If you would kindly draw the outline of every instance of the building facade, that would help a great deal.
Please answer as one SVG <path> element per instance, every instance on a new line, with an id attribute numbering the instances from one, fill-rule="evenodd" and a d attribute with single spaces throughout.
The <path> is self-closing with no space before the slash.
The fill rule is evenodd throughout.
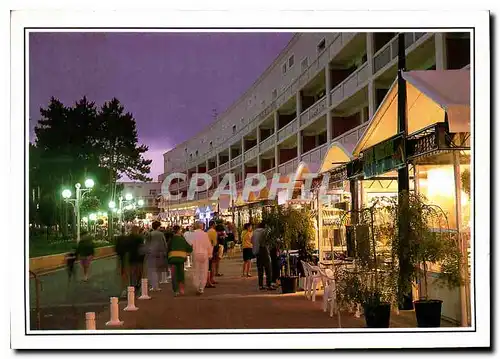
<path id="1" fill-rule="evenodd" d="M 295 172 L 299 163 L 322 163 L 332 142 L 340 143 L 348 149 L 354 148 L 370 120 L 384 99 L 397 74 L 398 33 L 390 32 L 340 32 L 336 33 L 297 33 L 268 68 L 242 96 L 210 125 L 201 132 L 164 154 L 164 172 L 159 178 L 160 182 L 170 173 L 179 172 L 187 175 L 187 181 L 173 181 L 169 188 L 170 192 L 183 194 L 183 199 L 169 201 L 162 199 L 159 203 L 160 211 L 207 203 L 218 184 L 227 172 L 235 173 L 238 187 L 242 187 L 245 176 L 250 173 L 263 173 L 270 179 L 274 173 L 287 174 Z M 405 36 L 407 70 L 460 69 L 470 65 L 470 33 L 439 33 L 407 32 Z M 192 173 L 208 173 L 213 179 L 212 187 L 208 191 L 197 193 L 194 201 L 187 202 L 186 195 Z"/>
<path id="2" fill-rule="evenodd" d="M 122 182 L 123 188 L 123 195 L 132 194 L 134 201 L 143 200 L 144 202 L 143 209 L 148 213 L 157 214 L 159 210 L 158 208 L 157 199 L 161 192 L 161 182 Z"/>

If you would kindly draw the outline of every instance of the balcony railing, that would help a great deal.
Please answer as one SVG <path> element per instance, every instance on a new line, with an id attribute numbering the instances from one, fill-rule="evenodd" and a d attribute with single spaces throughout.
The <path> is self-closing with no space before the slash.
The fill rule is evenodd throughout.
<path id="1" fill-rule="evenodd" d="M 327 152 L 328 148 L 328 144 L 326 143 L 309 151 L 305 153 L 301 156 L 301 160 L 306 163 L 312 163 L 321 164 Z"/>
<path id="2" fill-rule="evenodd" d="M 398 56 L 398 34 L 386 44 L 378 51 L 374 54 L 373 61 L 373 65 L 374 73 L 376 73 L 390 63 L 394 59 Z M 426 33 L 412 33 L 405 33 L 405 49 L 407 49 L 422 38 Z"/>
<path id="3" fill-rule="evenodd" d="M 280 173 L 280 175 L 288 175 L 294 173 L 295 173 L 296 170 L 298 165 L 298 159 L 296 158 L 293 159 L 288 161 L 278 167 L 278 173 Z"/>
<path id="4" fill-rule="evenodd" d="M 357 92 L 360 87 L 362 87 L 369 77 L 369 68 L 365 62 L 364 64 L 359 67 L 359 68 L 333 89 L 331 90 L 330 95 L 330 104 L 335 106 L 342 102 L 346 98 Z"/>
<path id="5" fill-rule="evenodd" d="M 323 98 L 319 100 L 306 110 L 300 114 L 300 126 L 301 127 L 310 122 L 321 116 L 325 113 L 326 107 L 326 97 L 323 97 Z"/>
<path id="6" fill-rule="evenodd" d="M 288 124 L 284 127 L 278 131 L 277 136 L 278 134 L 278 142 L 280 142 L 287 138 L 298 130 L 298 121 L 296 117 L 294 120 L 293 120 Z"/>
<path id="7" fill-rule="evenodd" d="M 262 141 L 261 140 L 260 147 L 259 145 L 261 151 L 265 151 L 266 150 L 275 144 L 275 134 L 273 134 L 271 135 Z"/>
<path id="8" fill-rule="evenodd" d="M 212 169 L 207 172 L 209 175 L 214 176 L 217 174 L 217 167 L 216 167 Z"/>
<path id="9" fill-rule="evenodd" d="M 258 145 L 254 146 L 250 149 L 245 152 L 244 155 L 244 160 L 245 162 L 257 156 L 258 152 Z"/>
<path id="10" fill-rule="evenodd" d="M 242 155 L 238 155 L 238 156 L 232 159 L 231 162 L 231 167 L 234 167 L 241 164 L 242 159 Z"/>
<path id="11" fill-rule="evenodd" d="M 230 165 L 229 161 L 228 161 L 223 164 L 219 165 L 219 173 L 221 173 L 227 171 L 229 169 L 229 165 Z"/>
<path id="12" fill-rule="evenodd" d="M 334 142 L 339 142 L 343 145 L 347 144 L 352 145 L 356 145 L 359 140 L 363 134 L 368 124 L 368 122 L 366 122 L 338 136 L 331 141 Z"/>
<path id="13" fill-rule="evenodd" d="M 275 172 L 275 168 L 270 168 L 272 169 L 269 169 L 263 172 L 263 173 L 267 179 L 272 179 L 273 176 Z"/>

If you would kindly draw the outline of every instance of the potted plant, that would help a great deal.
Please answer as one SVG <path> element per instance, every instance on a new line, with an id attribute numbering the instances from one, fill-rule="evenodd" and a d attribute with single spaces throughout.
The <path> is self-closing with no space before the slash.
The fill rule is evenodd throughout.
<path id="1" fill-rule="evenodd" d="M 379 225 L 375 226 L 375 221 L 378 211 L 382 209 L 376 203 L 369 207 L 354 211 L 357 219 L 355 234 L 355 240 L 357 256 L 354 271 L 340 270 L 337 274 L 338 281 L 337 294 L 337 300 L 340 306 L 357 304 L 363 307 L 365 320 L 367 328 L 388 328 L 390 324 L 391 303 L 394 300 L 397 286 L 395 284 L 393 267 L 385 265 L 385 259 L 378 249 L 376 238 L 381 237 L 384 227 Z"/>
<path id="2" fill-rule="evenodd" d="M 276 245 L 277 241 L 280 247 L 286 251 L 286 257 L 285 274 L 280 277 L 281 288 L 283 293 L 293 293 L 297 291 L 298 278 L 291 259 L 290 251 L 294 249 L 298 249 L 304 253 L 307 253 L 314 235 L 314 229 L 309 212 L 306 210 L 289 207 L 282 207 L 277 205 L 269 208 L 262 213 L 262 220 L 266 223 L 268 243 L 269 246 Z"/>
<path id="3" fill-rule="evenodd" d="M 430 267 L 432 265 L 440 267 L 435 278 L 435 284 L 441 286 L 445 285 L 451 288 L 458 286 L 463 282 L 460 274 L 461 256 L 458 244 L 451 236 L 449 230 L 445 213 L 440 207 L 426 203 L 425 196 L 406 193 L 400 194 L 399 199 L 391 204 L 389 210 L 392 215 L 393 221 L 391 241 L 393 253 L 397 253 L 404 244 L 410 265 L 404 268 L 397 267 L 401 276 L 407 279 L 403 282 L 410 286 L 412 282 L 421 283 L 421 289 L 418 300 L 414 301 L 417 323 L 418 327 L 440 327 L 442 300 L 429 298 L 428 282 Z M 407 228 L 406 239 L 403 243 L 401 236 L 397 232 L 400 227 L 399 221 L 406 221 Z M 403 291 L 407 291 L 411 288 L 404 288 Z M 401 274 L 402 269 L 406 272 Z"/>

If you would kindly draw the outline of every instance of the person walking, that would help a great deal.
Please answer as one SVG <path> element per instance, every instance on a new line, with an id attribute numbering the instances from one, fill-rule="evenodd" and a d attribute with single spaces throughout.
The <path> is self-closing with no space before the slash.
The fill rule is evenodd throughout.
<path id="1" fill-rule="evenodd" d="M 253 253 L 257 259 L 258 279 L 258 283 L 260 290 L 276 290 L 272 282 L 271 260 L 269 251 L 267 247 L 266 240 L 266 234 L 265 225 L 262 221 L 258 226 L 258 228 L 254 231 L 252 235 Z M 264 280 L 263 282 L 264 271 L 266 278 L 266 287 L 264 287 Z"/>
<path id="2" fill-rule="evenodd" d="M 84 277 L 84 281 L 88 281 L 89 277 L 90 267 L 93 257 L 95 253 L 95 249 L 93 241 L 91 237 L 86 230 L 81 233 L 81 239 L 77 246 L 77 256 L 80 261 L 83 271 Z"/>
<path id="3" fill-rule="evenodd" d="M 208 275 L 209 259 L 212 257 L 213 251 L 208 234 L 203 229 L 205 225 L 201 222 L 197 222 L 195 225 L 195 230 L 189 237 L 192 246 L 193 264 L 193 278 L 194 286 L 197 291 L 197 295 L 200 295 L 204 293 L 204 289 L 207 283 Z"/>
<path id="4" fill-rule="evenodd" d="M 209 260 L 209 271 L 207 281 L 207 288 L 215 288 L 216 281 L 215 280 L 216 269 L 218 258 L 218 245 L 217 232 L 215 228 L 215 222 L 210 220 L 209 224 L 209 228 L 207 232 L 212 248 L 213 253 L 212 254 L 211 260 Z"/>
<path id="5" fill-rule="evenodd" d="M 164 234 L 159 229 L 161 225 L 157 220 L 152 225 L 153 230 L 149 232 L 146 238 L 146 259 L 148 270 L 148 280 L 151 286 L 150 291 L 160 291 L 159 282 L 159 272 L 165 265 L 165 261 L 167 249 L 167 243 Z"/>
<path id="6" fill-rule="evenodd" d="M 133 226 L 130 234 L 128 237 L 128 251 L 129 279 L 129 285 L 134 286 L 138 290 L 139 290 L 143 273 L 145 257 L 144 238 L 142 234 L 142 229 L 137 226 Z"/>
<path id="7" fill-rule="evenodd" d="M 220 266 L 220 263 L 224 256 L 226 244 L 227 234 L 225 226 L 221 224 L 220 224 L 215 227 L 217 234 L 217 259 L 215 265 L 215 276 L 223 276 L 223 274 L 221 274 L 219 270 Z"/>
<path id="8" fill-rule="evenodd" d="M 180 226 L 174 224 L 173 229 L 173 235 L 169 241 L 168 260 L 171 269 L 172 287 L 174 292 L 174 296 L 184 295 L 184 263 L 189 253 L 192 253 L 192 247 L 182 235 Z"/>
<path id="9" fill-rule="evenodd" d="M 251 265 L 251 261 L 253 257 L 252 246 L 253 248 L 252 241 L 252 223 L 246 223 L 242 232 L 242 236 L 243 258 L 243 270 L 242 277 L 251 277 L 250 272 Z"/>

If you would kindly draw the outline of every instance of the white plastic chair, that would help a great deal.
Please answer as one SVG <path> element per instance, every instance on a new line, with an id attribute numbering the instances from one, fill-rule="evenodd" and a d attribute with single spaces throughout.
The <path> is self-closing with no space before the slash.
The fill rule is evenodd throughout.
<path id="1" fill-rule="evenodd" d="M 305 286 L 304 290 L 306 299 L 308 299 L 312 296 L 312 301 L 315 301 L 315 287 L 314 290 L 314 294 L 312 294 L 313 290 L 313 283 L 315 283 L 315 279 L 321 279 L 321 275 L 319 273 L 319 268 L 315 266 L 311 266 L 310 264 L 303 261 L 301 261 L 304 271 L 304 273 L 306 277 L 305 282 Z"/>

